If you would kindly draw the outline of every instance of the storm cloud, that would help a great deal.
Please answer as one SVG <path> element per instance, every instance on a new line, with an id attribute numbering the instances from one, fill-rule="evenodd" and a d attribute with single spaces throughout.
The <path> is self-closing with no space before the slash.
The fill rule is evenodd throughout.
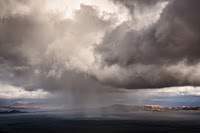
<path id="1" fill-rule="evenodd" d="M 33 1 L 25 1 L 21 0 L 11 1 L 13 0 L 7 1 L 0 0 L 0 4 L 3 8 L 0 8 L 0 77 L 1 82 L 7 86 L 11 86 L 14 88 L 22 88 L 26 93 L 26 97 L 20 93 L 19 99 L 29 98 L 30 100 L 32 94 L 39 92 L 48 92 L 58 98 L 60 102 L 62 101 L 69 106 L 85 105 L 86 103 L 90 104 L 94 103 L 108 101 L 108 97 L 106 92 L 112 91 L 112 87 L 102 85 L 95 77 L 94 75 L 90 74 L 89 70 L 93 65 L 94 61 L 93 52 L 93 48 L 103 35 L 106 30 L 111 28 L 115 23 L 116 19 L 116 14 L 112 13 L 105 13 L 99 10 L 97 6 L 80 4 L 78 9 L 71 10 L 71 15 L 68 14 L 68 6 L 64 0 L 54 1 L 39 0 Z M 6 87 L 1 87 L 2 92 L 0 97 L 5 99 L 6 96 L 8 100 L 13 94 L 13 98 L 18 98 L 19 89 L 17 89 L 11 93 Z M 58 100 L 53 97 L 51 101 Z M 5 91 L 7 95 L 3 95 Z M 28 95 L 30 90 L 30 95 Z"/>
<path id="2" fill-rule="evenodd" d="M 199 45 L 200 41 L 199 34 L 200 29 L 199 24 L 200 20 L 198 16 L 199 9 L 197 5 L 200 4 L 198 0 L 194 0 L 190 1 L 184 0 L 182 1 L 176 0 L 168 3 L 168 4 L 163 10 L 158 21 L 149 25 L 138 30 L 133 29 L 126 23 L 121 24 L 113 30 L 109 32 L 105 35 L 103 40 L 96 49 L 102 56 L 102 64 L 109 68 L 114 67 L 118 70 L 119 73 L 118 76 L 110 77 L 110 82 L 114 85 L 121 87 L 130 88 L 157 88 L 173 86 L 195 85 L 199 85 L 200 83 L 198 79 L 200 75 L 198 74 L 199 62 Z M 122 5 L 125 5 L 130 11 L 133 9 L 126 5 L 131 1 L 120 1 Z M 148 6 L 145 4 L 152 4 L 142 1 L 141 5 Z"/>
<path id="3" fill-rule="evenodd" d="M 99 99 L 104 96 L 106 92 L 112 92 L 115 88 L 135 89 L 168 87 L 171 86 L 200 85 L 200 76 L 198 68 L 200 67 L 199 53 L 200 49 L 199 45 L 200 41 L 199 34 L 200 30 L 198 13 L 200 9 L 197 7 L 200 3 L 198 0 L 178 0 L 168 1 L 164 0 L 160 1 L 156 0 L 107 0 L 118 10 L 107 11 L 96 5 L 86 5 L 80 3 L 79 8 L 71 11 L 71 17 L 67 16 L 68 8 L 65 0 L 53 1 L 44 0 L 40 1 L 8 0 L 9 1 L 0 0 L 0 72 L 0 80 L 10 85 L 21 87 L 29 91 L 40 89 L 52 92 L 63 91 L 76 102 L 81 102 L 90 96 Z M 127 18 L 121 19 L 120 15 L 121 11 L 121 7 L 125 8 L 122 14 L 127 13 Z"/>

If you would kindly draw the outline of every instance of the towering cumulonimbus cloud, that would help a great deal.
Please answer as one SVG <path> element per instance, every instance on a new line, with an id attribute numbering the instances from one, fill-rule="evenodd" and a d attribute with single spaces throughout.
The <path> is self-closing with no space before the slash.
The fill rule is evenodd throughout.
<path id="1" fill-rule="evenodd" d="M 102 59 L 102 63 L 110 68 L 115 66 L 119 73 L 118 76 L 110 77 L 110 83 L 117 86 L 121 87 L 130 88 L 156 88 L 172 86 L 199 85 L 199 65 L 200 53 L 199 55 L 200 47 L 199 48 L 200 40 L 200 29 L 199 24 L 200 20 L 198 16 L 199 9 L 197 5 L 199 5 L 200 3 L 198 0 L 187 1 L 187 0 L 180 1 L 178 0 L 174 0 L 169 2 L 167 6 L 163 10 L 158 21 L 150 25 L 139 30 L 135 30 L 128 26 L 124 23 L 105 35 L 103 41 L 97 46 L 96 51 L 101 55 Z M 117 1 L 128 8 L 132 12 L 132 7 L 127 6 L 132 2 L 134 5 L 134 2 L 138 3 L 138 1 Z M 149 2 L 145 1 L 141 1 L 141 5 L 148 6 L 145 4 L 150 4 L 156 2 L 154 1 Z"/>
<path id="2" fill-rule="evenodd" d="M 31 1 L 19 0 L 0 0 L 0 73 L 0 81 L 27 89 L 25 90 L 43 89 L 49 91 L 65 90 L 68 95 L 72 94 L 82 100 L 89 96 L 88 94 L 93 97 L 100 94 L 104 95 L 103 91 L 112 91 L 113 88 L 139 89 L 144 88 L 156 88 L 172 86 L 195 85 L 200 85 L 200 76 L 199 72 L 200 62 L 199 46 L 200 40 L 199 34 L 200 30 L 198 13 L 200 9 L 197 7 L 200 3 L 198 0 L 175 0 L 171 1 L 163 0 L 107 0 L 113 5 L 113 11 L 101 11 L 101 7 L 81 4 L 79 8 L 73 10 L 70 17 L 66 15 L 67 9 L 64 5 L 67 4 L 65 0 L 54 1 L 40 0 Z M 125 8 L 124 13 L 128 13 L 127 18 L 121 18 L 117 11 L 121 12 L 121 7 Z M 115 8 L 120 10 L 114 10 Z"/>
<path id="3" fill-rule="evenodd" d="M 112 13 L 103 13 L 95 6 L 81 4 L 79 9 L 73 9 L 71 16 L 67 16 L 66 0 L 53 1 L 43 0 L 30 1 L 16 0 L 17 1 L 10 0 L 8 1 L 0 0 L 0 21 L 0 83 L 5 84 L 5 86 L 13 86 L 13 88 L 22 88 L 26 91 L 37 92 L 42 89 L 53 93 L 55 97 L 57 96 L 70 106 L 75 105 L 84 105 L 87 103 L 98 103 L 94 101 L 104 101 L 106 96 L 105 92 L 112 89 L 99 83 L 96 79 L 90 76 L 88 72 L 90 67 L 92 67 L 94 61 L 93 52 L 93 48 L 95 43 L 99 42 L 105 30 L 111 28 L 114 23 L 115 25 L 116 15 Z M 14 96 L 18 93 L 11 92 Z M 113 19 L 106 19 L 107 16 Z M 3 90 L 6 94 L 8 90 Z"/>
<path id="4" fill-rule="evenodd" d="M 71 90 L 89 88 L 86 84 L 88 81 L 92 87 L 93 80 L 83 73 L 89 68 L 87 68 L 93 61 L 93 54 L 91 50 L 93 45 L 101 35 L 105 28 L 106 28 L 113 22 L 103 19 L 96 7 L 84 5 L 80 5 L 80 9 L 74 11 L 73 19 L 69 18 L 65 18 L 65 11 L 58 11 L 51 6 L 58 1 L 24 1 L 18 0 L 16 1 L 0 1 L 3 8 L 1 8 L 0 37 L 0 63 L 1 73 L 0 77 L 1 81 L 17 86 L 21 86 L 28 90 L 38 89 L 41 88 L 54 91 L 67 89 Z M 62 5 L 63 0 L 60 0 L 60 5 Z M 95 80 L 93 84 L 99 84 Z M 53 12 L 51 8 L 53 8 Z"/>

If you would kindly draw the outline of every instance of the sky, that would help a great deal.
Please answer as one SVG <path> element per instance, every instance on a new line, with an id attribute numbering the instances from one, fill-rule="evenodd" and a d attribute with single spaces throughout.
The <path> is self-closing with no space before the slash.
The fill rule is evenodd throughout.
<path id="1" fill-rule="evenodd" d="M 53 104 L 63 105 L 68 108 L 77 107 L 85 107 L 98 106 L 117 103 L 137 105 L 152 104 L 167 106 L 199 106 L 200 86 L 200 33 L 199 0 L 94 0 L 17 0 L 0 0 L 0 105 L 4 106 L 18 103 L 39 102 L 47 101 Z"/>

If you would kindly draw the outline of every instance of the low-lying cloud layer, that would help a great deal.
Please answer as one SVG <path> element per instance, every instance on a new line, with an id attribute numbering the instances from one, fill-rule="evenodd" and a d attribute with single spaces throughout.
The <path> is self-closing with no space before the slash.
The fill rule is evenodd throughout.
<path id="1" fill-rule="evenodd" d="M 48 92 L 45 92 L 41 89 L 40 89 L 36 91 L 27 91 L 22 88 L 18 87 L 15 87 L 13 86 L 0 83 L 0 89 L 1 87 L 0 94 L 0 98 L 5 99 L 44 99 L 51 96 Z"/>
<path id="2" fill-rule="evenodd" d="M 45 90 L 54 92 L 59 90 L 65 92 L 67 96 L 73 99 L 79 98 L 78 102 L 82 102 L 83 99 L 90 96 L 98 101 L 108 92 L 111 92 L 117 88 L 133 89 L 154 88 L 191 85 L 191 86 L 200 85 L 200 72 L 199 74 L 200 60 L 199 48 L 200 40 L 200 21 L 199 16 L 200 8 L 198 7 L 200 0 L 175 0 L 171 1 L 163 0 L 104 0 L 96 4 L 92 1 L 88 0 L 86 4 L 77 2 L 72 6 L 69 1 L 61 0 L 57 1 L 37 0 L 32 1 L 20 0 L 0 0 L 0 79 L 3 83 L 24 88 L 28 91 L 32 91 L 41 88 Z"/>

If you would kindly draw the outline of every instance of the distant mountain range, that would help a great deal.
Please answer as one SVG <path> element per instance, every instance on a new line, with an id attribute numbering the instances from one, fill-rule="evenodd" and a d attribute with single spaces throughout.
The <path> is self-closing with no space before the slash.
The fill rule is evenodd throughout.
<path id="1" fill-rule="evenodd" d="M 116 104 L 112 104 L 114 105 L 105 106 L 98 108 L 94 109 L 90 108 L 86 109 L 82 108 L 78 109 L 79 108 L 70 110 L 71 111 L 80 111 L 84 110 L 99 111 L 107 113 L 118 112 L 131 112 L 148 111 L 174 111 L 187 110 L 196 111 L 200 111 L 200 107 L 192 107 L 186 106 L 174 107 L 170 107 L 155 105 L 136 105 L 138 106 L 132 105 Z M 60 108 L 56 106 L 52 106 L 47 104 L 41 103 L 30 103 L 28 104 L 20 104 L 9 106 L 0 107 L 0 111 L 12 110 L 29 109 L 47 109 L 56 110 L 60 110 Z"/>
<path id="2" fill-rule="evenodd" d="M 24 112 L 17 110 L 13 110 L 11 111 L 0 111 L 0 114 L 15 114 L 22 113 L 26 113 L 28 112 Z"/>
<path id="3" fill-rule="evenodd" d="M 200 111 L 200 107 L 190 107 L 186 106 L 176 107 L 170 107 L 155 105 L 143 105 L 139 106 L 127 105 L 117 104 L 112 105 L 103 107 L 100 108 L 102 112 L 131 112 L 146 111 L 174 111 L 185 110 Z"/>
<path id="4" fill-rule="evenodd" d="M 4 106 L 0 107 L 0 110 L 6 110 L 21 109 L 54 109 L 57 107 L 53 106 L 52 106 L 48 104 L 36 102 L 37 103 L 33 103 L 21 104 L 17 104 L 9 106 Z"/>

